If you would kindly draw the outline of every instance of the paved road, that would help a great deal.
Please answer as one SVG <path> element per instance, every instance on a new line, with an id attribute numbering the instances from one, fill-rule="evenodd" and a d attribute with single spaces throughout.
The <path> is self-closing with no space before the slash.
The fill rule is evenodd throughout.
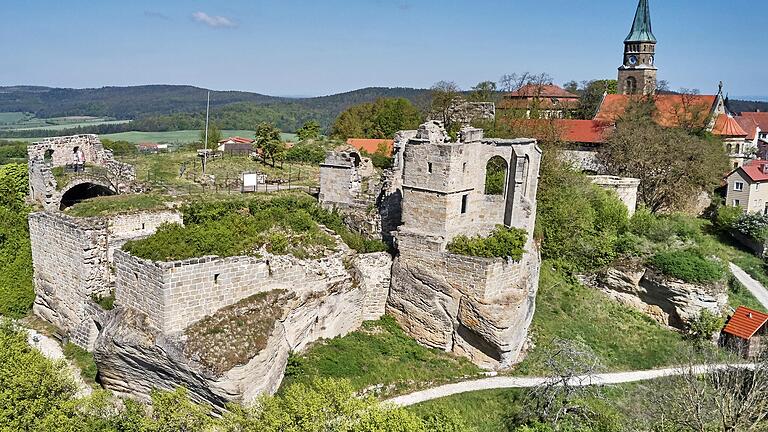
<path id="1" fill-rule="evenodd" d="M 549 382 L 551 378 L 537 377 L 494 377 L 445 385 L 393 398 L 386 401 L 397 406 L 408 406 L 431 400 L 462 393 L 483 390 L 513 388 L 526 388 L 535 387 Z M 617 384 L 650 380 L 665 377 L 685 374 L 691 371 L 696 374 L 700 374 L 726 368 L 754 368 L 754 364 L 723 364 L 721 365 L 702 365 L 680 368 L 671 368 L 615 373 L 598 374 L 591 377 L 576 377 L 571 381 L 574 386 Z"/>
<path id="2" fill-rule="evenodd" d="M 754 279 L 742 269 L 733 263 L 729 263 L 729 266 L 733 274 L 739 282 L 741 282 L 766 309 L 768 309 L 768 291 L 764 286 Z"/>

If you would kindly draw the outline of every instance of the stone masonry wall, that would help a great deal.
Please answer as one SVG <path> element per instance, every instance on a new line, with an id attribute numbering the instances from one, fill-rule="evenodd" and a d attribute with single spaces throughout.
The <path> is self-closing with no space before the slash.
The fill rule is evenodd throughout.
<path id="1" fill-rule="evenodd" d="M 274 256 L 266 254 L 261 258 L 245 256 L 222 258 L 212 256 L 172 262 L 154 262 L 134 257 L 124 251 L 115 251 L 115 265 L 117 274 L 116 287 L 116 304 L 134 308 L 147 315 L 150 323 L 166 334 L 177 333 L 202 318 L 252 295 L 278 289 L 299 293 L 315 290 L 320 286 L 325 286 L 350 277 L 344 263 L 346 254 L 341 253 L 319 260 L 300 260 L 290 256 Z M 382 297 L 386 298 L 388 284 L 379 267 L 388 268 L 387 264 L 380 258 L 357 258 L 363 262 L 361 274 L 369 277 L 364 279 L 366 291 L 366 316 L 374 316 L 381 308 Z"/>
<path id="2" fill-rule="evenodd" d="M 109 235 L 109 247 L 108 256 L 111 263 L 113 260 L 113 255 L 115 250 L 120 248 L 129 240 L 146 237 L 154 233 L 163 223 L 172 223 L 183 224 L 183 219 L 181 213 L 175 210 L 168 210 L 166 211 L 161 211 L 134 213 L 112 215 L 107 218 L 107 224 Z"/>
<path id="3" fill-rule="evenodd" d="M 129 239 L 151 235 L 162 222 L 181 222 L 181 215 L 173 210 L 164 212 L 117 215 L 106 218 L 75 218 L 59 212 L 46 212 L 32 213 L 29 217 L 30 234 L 36 295 L 34 312 L 62 330 L 80 346 L 87 348 L 92 346 L 97 331 L 92 320 L 100 309 L 93 301 L 94 296 L 108 296 L 114 284 L 114 278 L 111 269 L 113 251 Z M 130 300 L 133 302 L 153 302 L 143 291 Z M 146 278 L 148 284 L 154 279 Z"/>
<path id="4" fill-rule="evenodd" d="M 109 271 L 107 253 L 108 234 L 106 225 L 103 220 L 71 218 L 65 215 L 41 212 L 29 214 L 30 237 L 32 250 L 34 281 L 36 296 L 34 307 L 34 312 L 52 323 L 72 337 L 79 326 L 91 316 L 89 306 L 92 302 L 91 295 L 107 295 L 109 291 Z M 72 340 L 82 346 L 88 346 L 88 335 Z"/>

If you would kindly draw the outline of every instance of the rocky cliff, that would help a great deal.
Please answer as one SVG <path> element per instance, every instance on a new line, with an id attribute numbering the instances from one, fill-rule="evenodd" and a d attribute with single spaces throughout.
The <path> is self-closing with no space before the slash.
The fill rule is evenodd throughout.
<path id="1" fill-rule="evenodd" d="M 620 302 L 646 314 L 661 324 L 684 330 L 688 323 L 699 316 L 704 309 L 719 316 L 728 303 L 727 288 L 724 282 L 707 285 L 688 283 L 666 276 L 650 268 L 644 267 L 640 261 L 629 261 L 602 271 L 596 275 L 583 279 L 586 283 L 599 289 Z"/>
<path id="2" fill-rule="evenodd" d="M 370 290 L 390 284 L 388 280 L 381 282 L 380 276 L 389 272 L 391 258 L 385 253 L 356 256 L 350 263 L 347 278 L 303 292 L 292 292 L 289 288 L 259 294 L 222 309 L 190 326 L 183 332 L 166 334 L 149 324 L 146 315 L 129 307 L 120 307 L 103 317 L 98 324 L 101 330 L 94 351 L 101 382 L 115 392 L 146 399 L 153 388 L 170 389 L 179 385 L 187 387 L 195 400 L 212 404 L 220 410 L 229 401 L 251 402 L 261 394 L 275 392 L 282 380 L 289 353 L 301 350 L 314 341 L 346 334 L 358 328 L 364 318 L 373 319 Z M 383 311 L 383 300 L 378 307 Z"/>

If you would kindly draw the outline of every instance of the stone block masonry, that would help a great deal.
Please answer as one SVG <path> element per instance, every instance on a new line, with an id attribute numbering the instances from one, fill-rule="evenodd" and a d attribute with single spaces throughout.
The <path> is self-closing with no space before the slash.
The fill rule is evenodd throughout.
<path id="1" fill-rule="evenodd" d="M 29 216 L 30 237 L 32 250 L 34 281 L 36 297 L 33 309 L 35 313 L 64 331 L 78 344 L 87 348 L 95 336 L 74 331 L 81 327 L 91 328 L 89 324 L 82 324 L 91 318 L 90 307 L 92 295 L 109 295 L 109 270 L 107 254 L 108 244 L 108 234 L 106 222 L 102 220 L 72 218 L 62 214 L 42 213 L 34 213 Z"/>
<path id="2" fill-rule="evenodd" d="M 133 308 L 147 315 L 149 323 L 166 334 L 179 332 L 206 316 L 253 295 L 274 290 L 284 290 L 297 293 L 311 292 L 352 278 L 343 264 L 350 258 L 349 251 L 337 253 L 330 257 L 318 260 L 300 260 L 291 256 L 275 256 L 262 252 L 264 257 L 243 256 L 223 258 L 212 256 L 172 262 L 155 262 L 135 257 L 119 249 L 115 254 L 116 282 L 115 299 L 116 305 Z M 368 320 L 382 315 L 382 301 L 388 289 L 388 278 L 381 274 L 391 267 L 391 258 L 387 257 L 357 257 L 356 262 L 360 264 L 360 271 L 366 306 L 348 319 L 361 321 L 364 314 Z"/>
<path id="3" fill-rule="evenodd" d="M 440 122 L 427 122 L 418 131 L 399 134 L 402 151 L 402 223 L 395 236 L 399 254 L 393 265 L 391 287 L 386 309 L 412 337 L 425 345 L 465 356 L 480 366 L 488 368 L 503 368 L 517 362 L 533 316 L 539 274 L 540 256 L 532 235 L 535 224 L 537 182 L 541 151 L 533 139 L 504 140 L 484 139 L 482 129 L 462 128 L 458 142 L 451 142 Z M 448 253 L 445 248 L 457 235 L 486 236 L 498 225 L 526 230 L 527 238 L 522 259 L 518 262 L 509 259 L 462 256 Z M 503 192 L 497 195 L 485 194 L 486 176 L 491 159 L 505 167 L 502 178 Z"/>
<path id="4" fill-rule="evenodd" d="M 36 294 L 34 312 L 59 328 L 77 344 L 84 348 L 91 348 L 97 331 L 93 321 L 99 308 L 93 301 L 93 296 L 110 296 L 114 280 L 111 268 L 113 251 L 129 239 L 142 237 L 153 233 L 162 222 L 181 222 L 180 213 L 173 211 L 163 211 L 154 213 L 126 214 L 92 218 L 75 218 L 59 212 L 40 212 L 30 214 L 29 221 L 33 263 L 34 282 Z"/>

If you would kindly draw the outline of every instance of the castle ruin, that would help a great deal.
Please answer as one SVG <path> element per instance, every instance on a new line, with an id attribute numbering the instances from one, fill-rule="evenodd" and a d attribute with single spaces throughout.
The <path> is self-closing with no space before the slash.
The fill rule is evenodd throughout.
<path id="1" fill-rule="evenodd" d="M 300 351 L 317 339 L 341 336 L 357 329 L 364 322 L 390 313 L 419 343 L 463 355 L 485 368 L 502 368 L 517 362 L 533 315 L 540 260 L 533 238 L 540 151 L 534 140 L 485 139 L 482 130 L 464 127 L 457 142 L 451 142 L 440 122 L 426 122 L 417 130 L 397 133 L 392 168 L 376 175 L 352 148 L 329 153 L 321 168 L 320 206 L 340 212 L 351 229 L 389 242 L 397 256 L 385 252 L 361 254 L 349 249 L 337 235 L 333 254 L 313 259 L 276 255 L 260 250 L 257 256 L 207 256 L 178 261 L 156 261 L 140 258 L 120 249 L 126 241 L 152 235 L 162 223 L 183 223 L 181 214 L 171 208 L 161 211 L 124 213 L 92 218 L 76 218 L 59 211 L 75 200 L 72 183 L 85 184 L 88 172 L 77 172 L 65 188 L 59 189 L 51 169 L 68 164 L 68 155 L 80 146 L 93 166 L 107 167 L 118 164 L 93 136 L 54 138 L 30 146 L 31 197 L 46 209 L 29 215 L 36 295 L 34 312 L 59 327 L 73 342 L 94 352 L 101 383 L 115 392 L 146 398 L 153 387 L 187 386 L 195 399 L 222 407 L 229 401 L 251 402 L 261 393 L 277 391 L 290 353 Z M 219 359 L 215 345 L 207 353 L 191 350 L 202 326 L 225 319 L 232 314 L 263 320 L 268 330 L 259 344 L 244 343 L 248 359 Z M 523 229 L 528 234 L 522 259 L 472 257 L 449 253 L 445 248 L 457 235 L 486 236 L 498 225 Z M 487 191 L 487 166 L 497 166 L 498 190 Z M 116 193 L 130 189 L 128 181 L 118 187 L 92 179 L 92 184 Z M 114 294 L 114 310 L 103 310 L 96 300 Z M 267 310 L 260 302 L 270 300 Z"/>

